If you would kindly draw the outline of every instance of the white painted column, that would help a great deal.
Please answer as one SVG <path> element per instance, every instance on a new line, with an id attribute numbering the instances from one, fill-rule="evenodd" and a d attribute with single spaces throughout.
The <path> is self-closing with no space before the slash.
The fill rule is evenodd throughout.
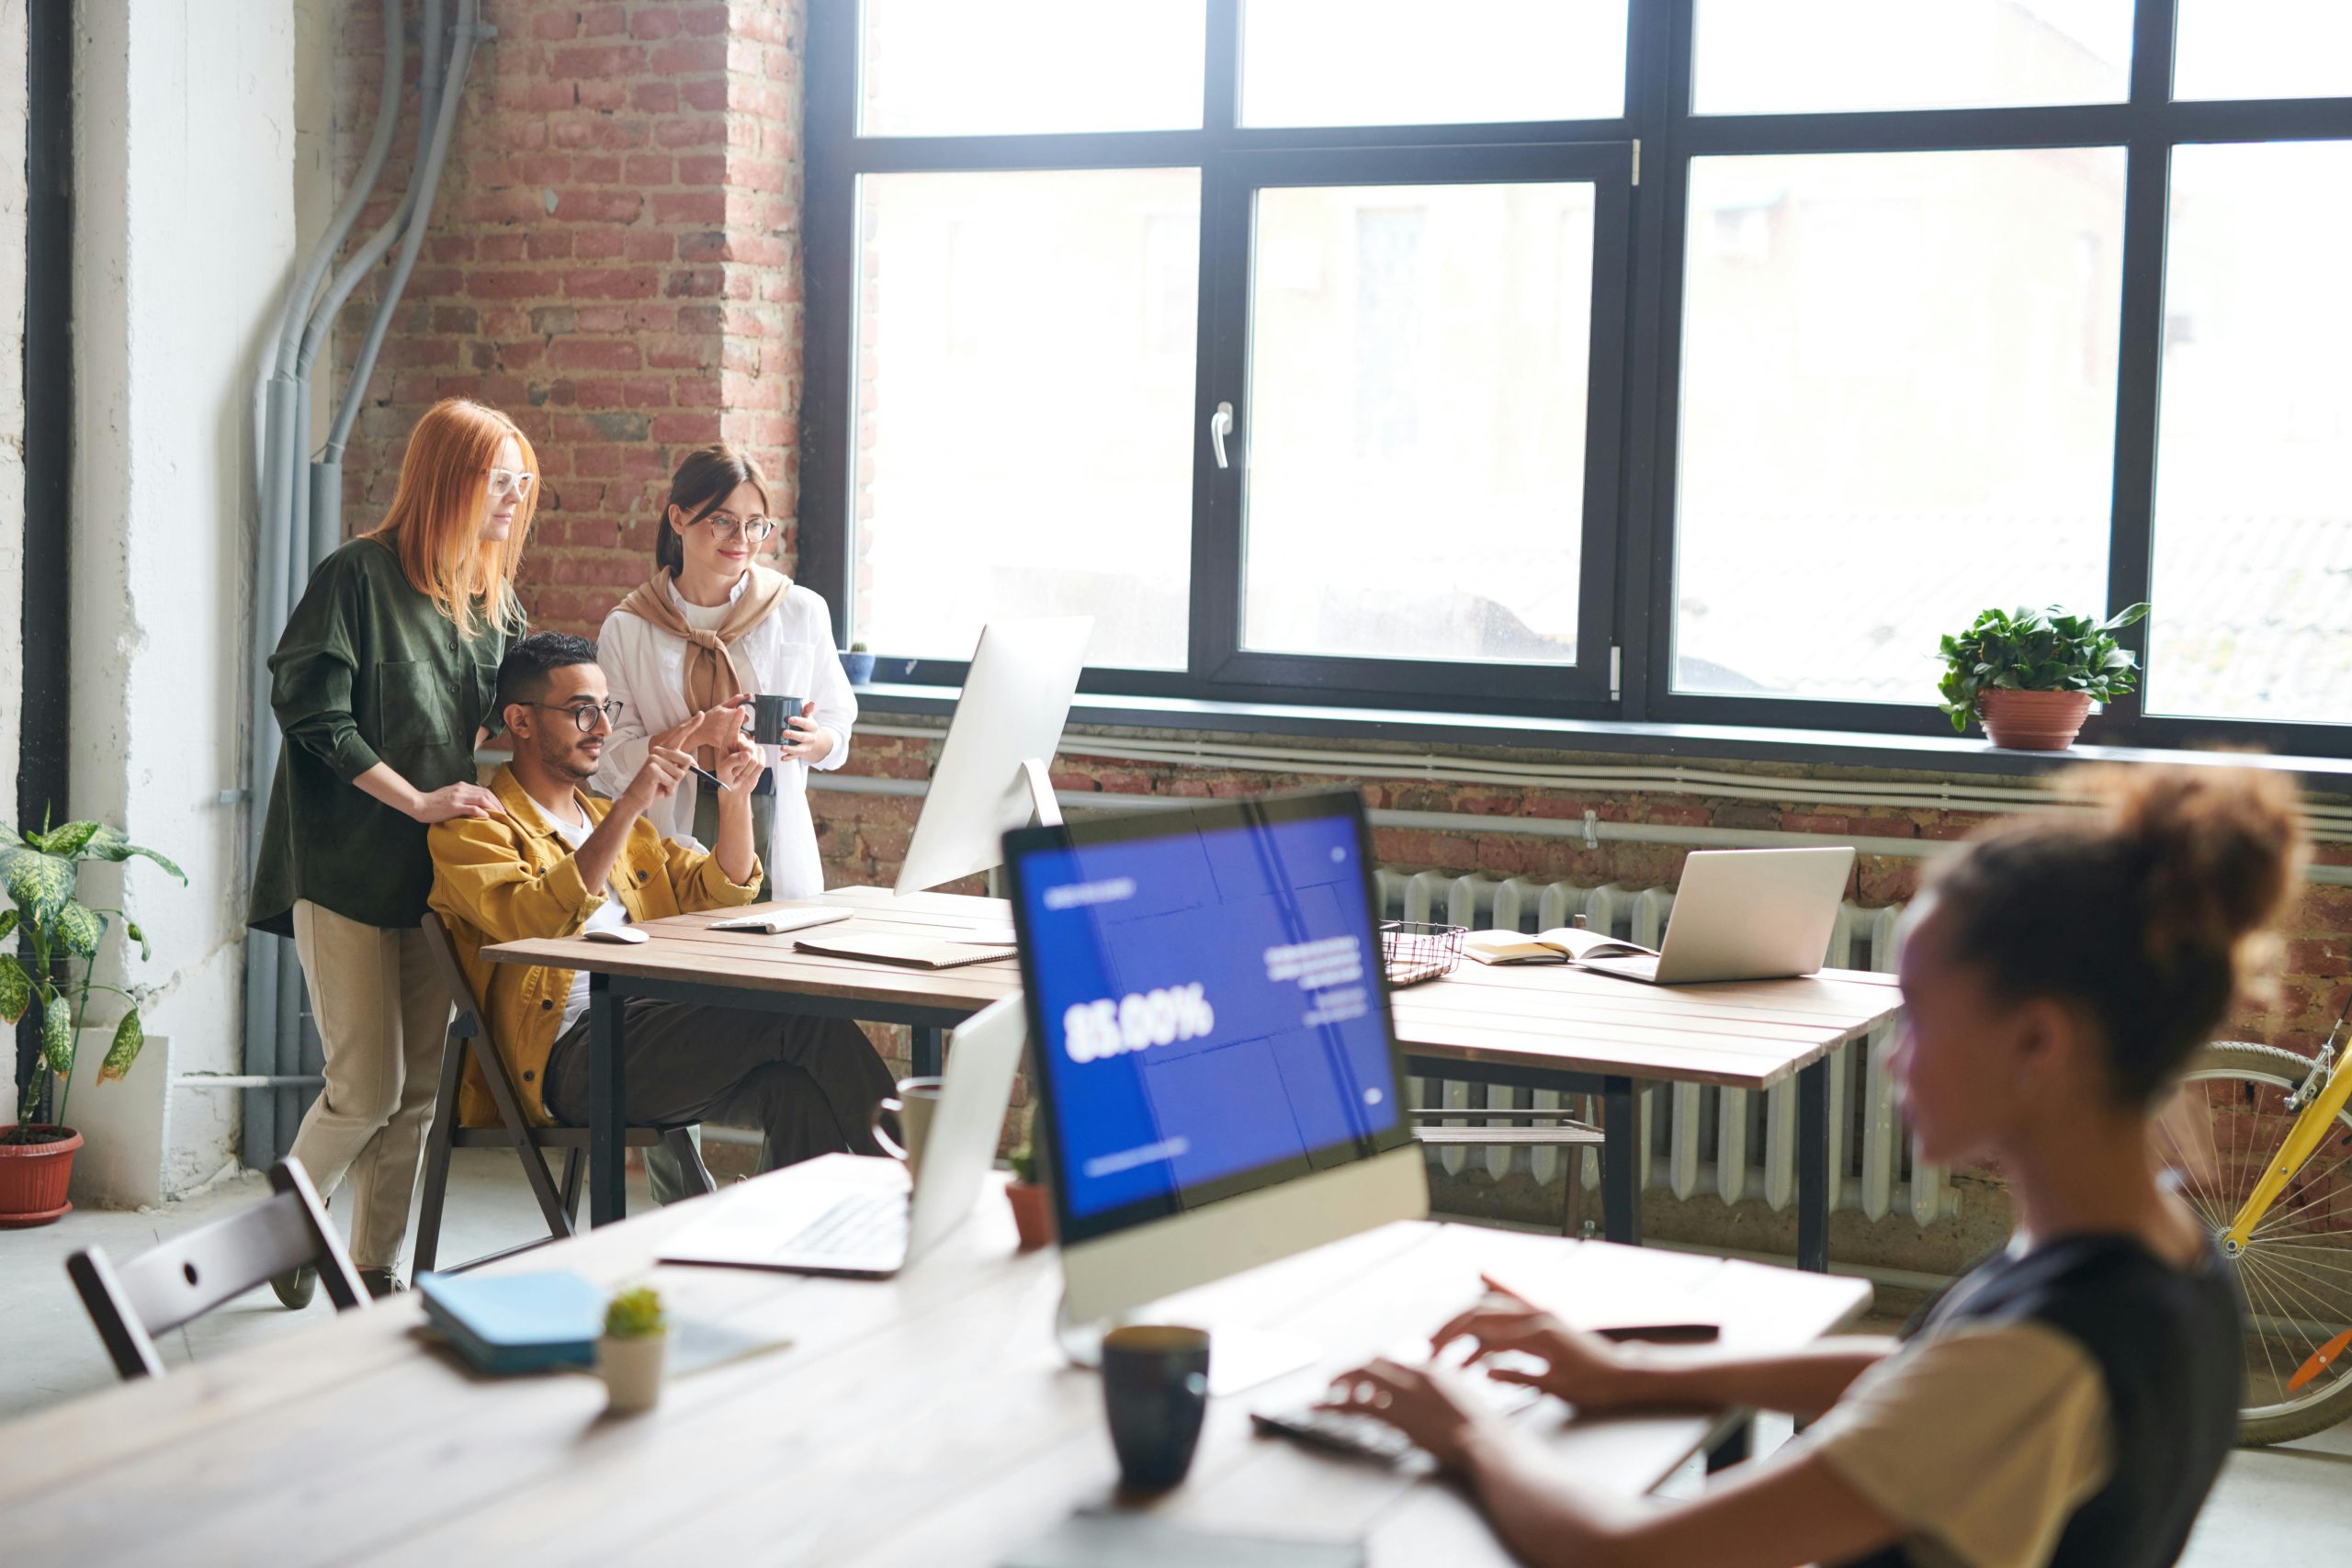
<path id="1" fill-rule="evenodd" d="M 24 532 L 24 398 L 21 368 L 25 328 L 24 283 L 27 273 L 27 172 L 23 158 L 0 159 L 0 278 L 10 286 L 0 289 L 0 781 L 6 815 L 14 817 L 15 784 L 19 763 Z M 28 130 L 26 72 L 28 43 L 26 0 L 0 0 L 0 145 L 24 148 Z M 11 1099 L 0 1110 L 0 1121 L 13 1121 L 21 1098 L 15 1076 L 13 1040 L 6 1041 Z"/>
<path id="2" fill-rule="evenodd" d="M 125 904 L 148 931 L 153 962 L 110 942 L 101 977 L 140 992 L 151 1043 L 127 1083 L 99 1086 L 77 1070 L 70 1117 L 87 1140 L 74 1174 L 77 1202 L 153 1203 L 203 1182 L 234 1159 L 236 1097 L 170 1088 L 182 1072 L 238 1070 L 244 880 L 240 813 L 219 797 L 240 783 L 254 492 L 253 416 L 254 378 L 294 247 L 295 78 L 293 17 L 283 5 L 187 5 L 176 0 L 80 0 L 75 94 L 73 812 L 117 823 L 187 870 L 186 888 L 143 861 L 83 872 L 84 902 Z"/>

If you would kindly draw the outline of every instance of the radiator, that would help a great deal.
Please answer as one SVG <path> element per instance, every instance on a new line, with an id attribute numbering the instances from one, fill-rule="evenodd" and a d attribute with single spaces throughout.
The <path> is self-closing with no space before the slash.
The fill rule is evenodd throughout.
<path id="1" fill-rule="evenodd" d="M 1711 1195 L 1728 1202 L 1756 1199 L 1784 1211 L 1795 1197 L 1795 1102 L 1793 1079 L 1761 1093 L 1694 1085 L 1666 1085 L 1640 1092 L 1640 1149 L 1646 1187 L 1687 1199 Z M 1873 1221 L 1902 1213 L 1922 1225 L 1957 1212 L 1957 1196 L 1942 1169 L 1922 1159 L 1901 1126 L 1888 1061 L 1894 1032 L 1891 1024 L 1838 1051 L 1830 1058 L 1830 1169 L 1837 1183 L 1832 1207 L 1860 1212 Z M 1589 927 L 1655 947 L 1674 897 L 1667 888 L 1632 889 L 1614 883 L 1600 886 L 1378 870 L 1383 911 L 1391 918 L 1531 931 L 1566 925 L 1580 912 Z M 1599 1185 L 1598 1150 L 1451 1147 L 1428 1151 L 1434 1171 L 1455 1176 L 1481 1162 L 1494 1178 L 1521 1172 L 1544 1184 L 1562 1179 L 1564 1158 L 1580 1160 L 1579 1181 L 1588 1191 Z M 1839 908 L 1826 960 L 1828 966 L 1892 971 L 1900 905 L 1869 909 L 1848 902 Z M 1561 1105 L 1561 1094 L 1417 1077 L 1408 1087 L 1419 1105 L 1463 1110 L 1463 1123 L 1476 1123 L 1478 1108 L 1550 1109 Z"/>

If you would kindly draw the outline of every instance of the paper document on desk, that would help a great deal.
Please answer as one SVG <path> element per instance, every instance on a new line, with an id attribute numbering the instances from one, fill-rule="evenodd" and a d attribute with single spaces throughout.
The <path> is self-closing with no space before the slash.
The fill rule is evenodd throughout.
<path id="1" fill-rule="evenodd" d="M 819 955 L 871 961 L 920 969 L 940 969 L 1009 959 L 1014 955 L 1007 949 L 992 945 L 977 945 L 951 939 L 876 933 L 796 940 L 796 951 Z"/>

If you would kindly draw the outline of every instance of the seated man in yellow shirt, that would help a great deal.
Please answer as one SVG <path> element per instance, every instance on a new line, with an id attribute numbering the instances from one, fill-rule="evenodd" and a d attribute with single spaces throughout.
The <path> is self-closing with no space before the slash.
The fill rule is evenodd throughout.
<path id="1" fill-rule="evenodd" d="M 752 847 L 751 790 L 761 772 L 761 753 L 742 737 L 735 706 L 715 708 L 653 739 L 644 765 L 613 803 L 586 795 L 616 714 L 594 645 L 577 637 L 538 632 L 518 641 L 499 667 L 497 711 L 513 739 L 514 759 L 491 780 L 499 812 L 435 824 L 428 839 L 435 876 L 428 902 L 447 927 L 527 1117 L 542 1124 L 585 1124 L 589 1111 L 586 974 L 484 962 L 481 947 L 753 902 L 762 871 Z M 632 1124 L 713 1123 L 756 1128 L 766 1135 L 765 1169 L 832 1152 L 880 1153 L 869 1129 L 874 1108 L 894 1087 L 883 1063 L 854 1022 L 639 999 L 626 1002 L 624 1118 Z M 717 753 L 718 832 L 712 848 L 662 837 L 644 814 L 673 792 L 701 744 Z M 495 1122 L 488 1088 L 469 1063 L 458 1113 L 466 1125 Z M 685 1190 L 674 1166 L 649 1159 L 657 1199 L 666 1201 Z"/>

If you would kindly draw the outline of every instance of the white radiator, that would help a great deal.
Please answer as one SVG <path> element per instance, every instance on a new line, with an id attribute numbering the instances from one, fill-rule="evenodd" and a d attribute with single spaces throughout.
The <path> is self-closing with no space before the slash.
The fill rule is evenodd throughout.
<path id="1" fill-rule="evenodd" d="M 1646 1186 L 1686 1199 L 1710 1193 L 1728 1202 L 1755 1198 L 1784 1211 L 1794 1198 L 1796 1106 L 1792 1078 L 1763 1093 L 1675 1084 L 1642 1091 L 1641 1149 Z M 1957 1212 L 1957 1197 L 1942 1169 L 1921 1159 L 1901 1125 L 1887 1059 L 1894 1044 L 1890 1024 L 1835 1054 L 1830 1062 L 1830 1168 L 1838 1182 L 1832 1207 L 1860 1211 L 1872 1220 L 1905 1213 L 1920 1225 Z M 1665 887 L 1636 890 L 1614 884 L 1595 887 L 1426 872 L 1407 874 L 1382 869 L 1376 874 L 1384 911 L 1390 918 L 1532 931 L 1567 924 L 1581 912 L 1590 927 L 1656 947 L 1674 899 Z M 1890 971 L 1895 966 L 1894 934 L 1901 906 L 1868 909 L 1848 902 L 1840 907 L 1826 961 L 1829 966 Z M 1419 1105 L 1462 1109 L 1464 1123 L 1476 1122 L 1476 1108 L 1555 1108 L 1560 1094 L 1416 1078 L 1408 1089 Z M 1455 1175 L 1481 1160 L 1495 1178 L 1522 1171 L 1543 1184 L 1560 1179 L 1563 1151 L 1545 1148 L 1454 1148 L 1430 1149 L 1432 1167 Z M 1599 1185 L 1598 1150 L 1577 1150 L 1586 1190 Z"/>

